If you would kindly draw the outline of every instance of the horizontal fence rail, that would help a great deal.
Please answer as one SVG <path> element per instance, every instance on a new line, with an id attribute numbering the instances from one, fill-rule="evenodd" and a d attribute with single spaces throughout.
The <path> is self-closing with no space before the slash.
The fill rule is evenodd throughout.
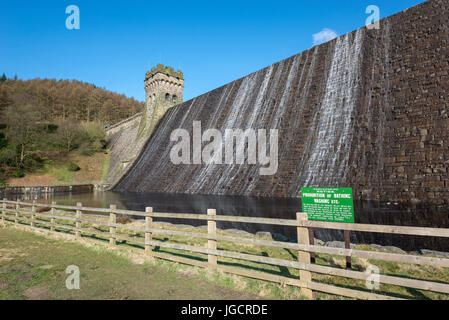
<path id="1" fill-rule="evenodd" d="M 112 205 L 108 208 L 99 208 L 83 207 L 81 202 L 74 206 L 18 201 L 3 199 L 1 203 L 1 220 L 3 224 L 23 225 L 55 232 L 71 233 L 75 238 L 88 237 L 106 239 L 110 246 L 117 246 L 119 241 L 140 245 L 147 255 L 159 258 L 206 268 L 210 268 L 247 277 L 280 283 L 300 287 L 304 295 L 309 298 L 315 298 L 314 291 L 360 299 L 400 299 L 400 297 L 384 295 L 371 291 L 362 291 L 318 282 L 312 279 L 312 275 L 318 274 L 364 281 L 368 281 L 371 274 L 366 272 L 314 264 L 312 259 L 316 253 L 343 256 L 349 258 L 349 267 L 351 257 L 410 264 L 449 268 L 449 259 L 402 254 L 318 246 L 313 244 L 313 238 L 309 238 L 312 228 L 343 230 L 348 234 L 352 231 L 438 237 L 449 237 L 449 229 L 382 225 L 354 224 L 313 221 L 309 221 L 305 213 L 297 213 L 297 219 L 281 219 L 217 215 L 215 209 L 209 209 L 206 214 L 153 212 L 153 208 L 147 207 L 145 212 L 119 209 Z M 217 233 L 216 221 L 287 226 L 297 228 L 297 243 L 268 240 L 242 236 L 230 236 Z M 449 294 L 449 284 L 382 274 L 376 276 L 378 283 L 440 293 Z M 227 243 L 289 249 L 297 252 L 297 261 L 220 249 L 216 247 L 218 243 Z M 228 266 L 224 260 L 217 261 L 218 257 L 225 259 L 232 259 L 267 265 L 297 269 L 300 274 L 297 278 Z M 168 228 L 155 228 L 153 218 L 188 219 L 206 221 L 208 226 L 205 232 L 172 230 Z M 170 236 L 192 239 L 202 239 L 206 241 L 206 246 L 183 244 L 152 239 L 155 235 Z M 145 223 L 140 227 L 129 227 L 116 222 L 118 216 L 145 217 Z M 154 248 L 164 248 L 208 256 L 206 261 L 201 261 L 172 253 L 160 252 Z M 121 234 L 123 230 L 131 231 L 136 234 L 132 236 Z M 106 230 L 98 230 L 103 226 Z"/>

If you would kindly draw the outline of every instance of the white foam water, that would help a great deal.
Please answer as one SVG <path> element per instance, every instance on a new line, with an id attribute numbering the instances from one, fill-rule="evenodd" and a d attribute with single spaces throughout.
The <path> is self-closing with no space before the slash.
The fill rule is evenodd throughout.
<path id="1" fill-rule="evenodd" d="M 321 46 L 278 63 L 195 99 L 190 104 L 178 106 L 169 110 L 143 152 L 131 170 L 122 180 L 118 186 L 118 190 L 130 190 L 143 192 L 156 189 L 158 192 L 204 194 L 229 194 L 252 195 L 266 179 L 259 176 L 260 165 L 249 165 L 247 153 L 243 164 L 217 164 L 211 163 L 174 166 L 169 160 L 169 153 L 175 142 L 170 142 L 169 138 L 172 131 L 180 127 L 191 132 L 193 122 L 202 120 L 202 132 L 208 129 L 219 129 L 223 135 L 222 147 L 226 144 L 225 129 L 267 129 L 290 130 L 278 132 L 284 145 L 279 145 L 280 157 L 279 162 L 296 160 L 298 164 L 297 168 L 287 168 L 292 172 L 289 190 L 283 189 L 283 193 L 298 195 L 301 186 L 324 186 L 336 185 L 347 175 L 350 150 L 353 139 L 353 117 L 358 98 L 361 70 L 363 38 L 363 29 L 335 40 L 335 44 L 324 47 L 329 52 L 325 55 L 329 60 L 323 76 L 319 64 Z M 315 97 L 310 97 L 310 92 L 319 80 L 323 85 L 322 90 L 318 89 L 318 105 L 310 107 L 311 117 L 304 117 L 303 111 L 312 104 L 316 104 Z M 282 187 L 273 180 L 268 182 L 265 194 L 277 195 Z M 297 138 L 304 126 L 310 127 L 307 138 L 298 149 Z M 246 142 L 234 147 L 244 150 Z"/>
<path id="2" fill-rule="evenodd" d="M 327 79 L 324 95 L 319 109 L 314 120 L 314 125 L 310 134 L 314 140 L 309 157 L 304 167 L 305 171 L 302 186 L 313 186 L 318 187 L 335 186 L 344 179 L 348 169 L 349 156 L 353 138 L 353 114 L 357 99 L 361 70 L 363 35 L 363 29 L 359 29 L 355 34 L 349 34 L 336 40 L 333 58 Z"/>

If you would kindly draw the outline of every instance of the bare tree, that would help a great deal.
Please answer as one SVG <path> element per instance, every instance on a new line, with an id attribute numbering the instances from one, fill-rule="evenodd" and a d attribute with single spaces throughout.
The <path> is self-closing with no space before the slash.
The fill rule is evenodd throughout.
<path id="1" fill-rule="evenodd" d="M 7 137 L 11 144 L 15 146 L 19 154 L 17 166 L 22 168 L 25 159 L 29 153 L 29 149 L 35 140 L 38 133 L 40 114 L 36 107 L 29 105 L 19 105 L 15 104 L 7 108 L 5 115 L 7 130 L 6 129 Z"/>
<path id="2" fill-rule="evenodd" d="M 57 133 L 58 131 L 58 136 L 61 141 L 61 143 L 65 148 L 67 152 L 70 152 L 76 145 L 77 140 L 79 136 L 79 123 L 75 120 L 71 119 L 67 119 L 65 120 L 64 120 L 59 123 Z"/>

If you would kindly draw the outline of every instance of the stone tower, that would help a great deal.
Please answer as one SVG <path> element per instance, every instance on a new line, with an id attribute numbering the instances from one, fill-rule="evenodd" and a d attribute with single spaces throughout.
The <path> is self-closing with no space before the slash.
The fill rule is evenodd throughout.
<path id="1" fill-rule="evenodd" d="M 168 109 L 183 102 L 183 93 L 184 81 L 183 74 L 180 70 L 176 71 L 171 67 L 170 67 L 159 64 L 146 73 L 145 81 L 144 83 L 146 94 L 146 103 L 141 125 L 141 129 L 146 131 L 150 134 L 165 114 Z"/>

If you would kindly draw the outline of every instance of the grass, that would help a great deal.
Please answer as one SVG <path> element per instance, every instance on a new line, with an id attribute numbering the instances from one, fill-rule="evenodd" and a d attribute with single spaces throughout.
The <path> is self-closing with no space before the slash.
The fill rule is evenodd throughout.
<path id="1" fill-rule="evenodd" d="M 52 239 L 10 227 L 0 229 L 0 300 L 19 299 L 177 299 L 181 300 L 210 299 L 254 299 L 258 296 L 235 290 L 226 287 L 206 280 L 207 275 L 199 274 L 174 266 L 167 268 L 161 264 L 142 260 L 133 260 L 126 251 L 118 250 L 112 251 L 97 245 L 86 246 L 78 243 L 57 239 Z M 80 268 L 80 290 L 68 290 L 65 285 L 68 275 L 65 269 L 72 264 Z"/>
<path id="2" fill-rule="evenodd" d="M 66 183 L 71 183 L 73 180 L 74 174 L 75 173 L 69 170 L 68 170 L 67 166 L 57 165 L 47 165 L 46 168 L 46 173 L 51 177 L 55 179 L 59 182 Z"/>
<path id="3" fill-rule="evenodd" d="M 352 258 L 352 270 L 364 272 L 369 265 L 378 266 L 381 274 L 440 282 L 449 283 L 449 268 L 408 264 L 358 258 Z M 380 284 L 380 290 L 368 290 L 364 281 L 332 276 L 313 274 L 312 278 L 318 282 L 340 286 L 352 289 L 411 299 L 449 299 L 449 295 L 384 284 Z M 218 245 L 218 249 L 282 259 L 297 261 L 297 254 L 294 250 L 220 241 Z M 224 265 L 260 271 L 292 278 L 299 278 L 298 270 L 291 268 L 275 266 L 253 262 L 219 257 L 218 262 Z M 153 239 L 159 241 L 205 247 L 208 242 L 204 239 L 189 238 L 177 236 L 153 235 Z M 345 257 L 326 254 L 316 254 L 316 264 L 345 269 L 346 261 Z M 204 255 L 166 248 L 155 248 L 160 252 L 206 261 Z M 298 290 L 290 287 L 291 291 L 286 292 L 285 288 L 282 289 L 283 293 L 277 293 L 278 285 L 268 286 L 272 294 L 285 299 L 292 297 L 299 297 Z M 129 235 L 143 237 L 144 233 L 126 230 L 126 225 L 117 232 Z M 345 299 L 342 297 L 338 297 L 326 294 L 318 293 L 317 299 Z M 207 232 L 196 228 L 187 229 L 182 227 L 182 231 L 201 233 Z M 355 248 L 361 250 L 377 251 L 368 246 L 360 245 Z M 163 226 L 164 229 L 180 230 L 179 228 L 172 226 Z M 109 229 L 98 227 L 106 233 Z M 231 235 L 221 231 L 217 232 L 223 235 Z M 249 287 L 253 281 L 248 279 Z"/>
<path id="4" fill-rule="evenodd" d="M 74 152 L 59 158 L 51 160 L 47 159 L 41 168 L 36 169 L 32 172 L 27 172 L 24 178 L 11 178 L 7 181 L 6 181 L 9 186 L 43 186 L 66 185 L 94 184 L 104 180 L 108 172 L 110 155 L 103 152 L 97 153 L 91 156 L 84 156 Z M 72 162 L 76 163 L 80 167 L 80 171 L 70 171 L 67 166 Z"/>
<path id="5" fill-rule="evenodd" d="M 191 268 L 189 270 L 204 279 L 207 279 L 231 289 L 244 289 L 248 292 L 283 299 L 301 299 L 300 289 L 293 287 L 216 272 L 212 273 L 196 268 Z M 381 274 L 440 282 L 449 284 L 449 268 L 408 264 L 358 258 L 352 258 L 352 270 L 364 272 L 369 265 L 378 266 Z M 340 277 L 312 274 L 313 280 L 318 282 L 335 285 L 352 289 L 371 292 L 403 298 L 414 299 L 442 299 L 449 300 L 449 295 L 383 284 L 380 285 L 380 290 L 371 290 L 367 289 L 365 282 L 357 280 Z M 297 252 L 293 250 L 255 245 L 218 241 L 218 250 L 226 250 L 275 258 L 297 261 Z M 297 279 L 300 275 L 297 269 L 282 267 L 235 259 L 218 257 L 219 264 L 269 273 Z M 176 236 L 168 236 L 154 234 L 153 239 L 157 241 L 205 247 L 208 240 Z M 345 257 L 325 254 L 316 254 L 316 264 L 344 269 L 346 262 Z M 138 237 L 141 241 L 145 234 L 140 231 L 143 227 L 143 221 L 135 221 L 117 229 L 117 233 L 133 237 Z M 172 249 L 155 247 L 154 251 L 201 261 L 208 260 L 205 255 Z M 194 228 L 180 228 L 173 225 L 162 225 L 155 223 L 154 227 L 175 230 L 181 230 L 186 232 L 207 233 L 204 229 Z M 130 242 L 118 240 L 119 248 L 143 249 L 142 245 Z M 96 232 L 109 232 L 109 228 L 102 226 L 94 227 L 84 222 L 81 227 Z M 345 299 L 342 297 L 334 296 L 322 293 L 317 293 L 317 299 Z M 169 268 L 181 268 L 178 264 L 161 260 L 158 260 L 157 264 L 162 264 Z M 364 245 L 360 245 L 355 248 L 361 250 L 380 251 Z M 74 225 L 74 223 L 61 220 L 57 220 L 58 224 Z M 217 234 L 232 235 L 219 230 Z M 107 216 L 100 220 L 107 221 Z M 106 236 L 101 241 L 107 242 Z"/>
<path id="6" fill-rule="evenodd" d="M 109 169 L 110 163 L 110 156 L 106 156 L 104 159 L 102 168 L 101 181 L 105 181 L 107 177 Z M 109 152 L 108 153 L 109 155 Z"/>

